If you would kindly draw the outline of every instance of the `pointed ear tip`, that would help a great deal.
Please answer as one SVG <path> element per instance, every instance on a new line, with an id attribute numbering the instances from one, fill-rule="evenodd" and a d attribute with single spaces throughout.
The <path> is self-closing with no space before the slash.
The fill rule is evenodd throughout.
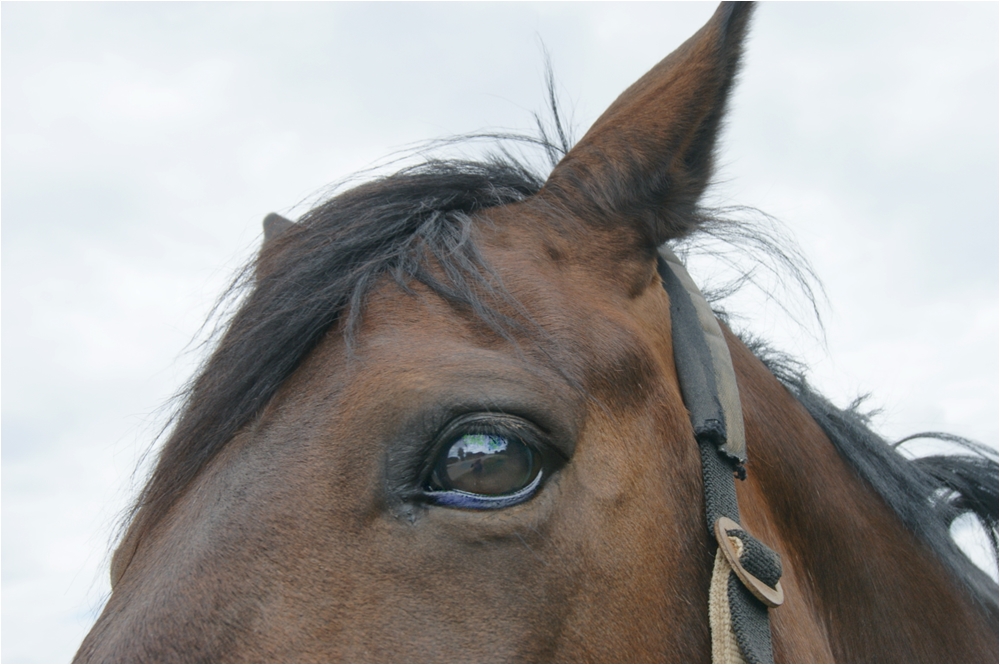
<path id="1" fill-rule="evenodd" d="M 271 212 L 266 215 L 263 221 L 264 227 L 272 224 L 291 224 L 292 222 L 278 213 Z"/>
<path id="2" fill-rule="evenodd" d="M 295 223 L 278 214 L 272 212 L 265 216 L 263 221 L 264 241 L 266 242 L 282 233 Z"/>
<path id="3" fill-rule="evenodd" d="M 736 1 L 738 2 L 721 2 L 718 8 L 716 14 L 720 22 L 725 33 L 735 32 L 740 33 L 745 33 L 749 21 L 753 14 L 757 4 L 753 2 Z"/>
<path id="4" fill-rule="evenodd" d="M 755 10 L 757 3 L 750 1 L 727 1 L 721 2 L 717 10 L 722 13 L 725 19 L 731 19 L 735 17 L 746 17 Z"/>

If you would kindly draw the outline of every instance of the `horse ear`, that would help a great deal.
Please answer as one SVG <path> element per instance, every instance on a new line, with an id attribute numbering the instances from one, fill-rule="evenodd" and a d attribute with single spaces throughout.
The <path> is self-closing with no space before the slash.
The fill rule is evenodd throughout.
<path id="1" fill-rule="evenodd" d="M 265 246 L 272 240 L 292 226 L 293 222 L 276 213 L 269 213 L 263 220 L 264 239 L 263 243 Z"/>
<path id="2" fill-rule="evenodd" d="M 711 177 L 716 139 L 739 63 L 753 3 L 723 2 L 705 26 L 629 88 L 605 112 L 554 169 L 544 188 L 587 219 L 608 219 L 637 225 L 643 240 L 655 246 L 691 231 L 698 224 L 697 204 Z"/>
<path id="3" fill-rule="evenodd" d="M 277 256 L 281 253 L 280 244 L 275 242 L 278 237 L 283 235 L 295 225 L 293 222 L 275 213 L 270 213 L 263 220 L 264 237 L 262 245 L 258 253 L 255 269 L 255 276 L 258 281 L 272 272 Z"/>

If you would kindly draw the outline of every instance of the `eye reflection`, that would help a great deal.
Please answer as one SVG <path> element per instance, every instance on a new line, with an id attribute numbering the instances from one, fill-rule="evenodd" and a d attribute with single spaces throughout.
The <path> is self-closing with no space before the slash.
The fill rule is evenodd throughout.
<path id="1" fill-rule="evenodd" d="M 431 479 L 434 488 L 449 491 L 455 490 L 479 495 L 496 496 L 511 494 L 529 485 L 541 471 L 541 460 L 539 455 L 519 439 L 492 434 L 465 434 L 441 454 L 435 465 Z"/>

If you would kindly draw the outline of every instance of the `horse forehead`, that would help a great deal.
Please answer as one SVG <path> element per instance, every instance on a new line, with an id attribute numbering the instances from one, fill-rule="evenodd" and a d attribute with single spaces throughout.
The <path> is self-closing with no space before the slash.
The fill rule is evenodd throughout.
<path id="1" fill-rule="evenodd" d="M 488 380 L 489 373 L 537 386 L 546 384 L 561 392 L 573 383 L 610 405 L 619 404 L 627 410 L 650 395 L 649 387 L 672 375 L 672 349 L 669 334 L 669 302 L 658 281 L 638 295 L 630 295 L 582 262 L 571 260 L 565 255 L 553 256 L 543 243 L 526 246 L 510 240 L 511 234 L 498 234 L 482 242 L 483 256 L 529 319 L 525 335 L 514 333 L 514 345 L 471 313 L 457 309 L 419 283 L 410 284 L 411 293 L 406 293 L 391 280 L 386 280 L 370 298 L 363 316 L 362 340 L 366 371 L 413 386 L 447 382 L 453 373 L 456 381 Z"/>
<path id="2" fill-rule="evenodd" d="M 586 303 L 609 299 L 620 304 L 620 298 L 631 299 L 645 292 L 650 286 L 659 284 L 656 271 L 656 253 L 646 247 L 640 235 L 629 225 L 585 219 L 537 196 L 522 202 L 488 209 L 478 213 L 481 221 L 477 226 L 477 239 L 482 253 L 490 264 L 506 277 L 505 285 L 512 290 L 518 288 L 518 282 L 531 284 L 536 288 L 558 288 L 563 284 L 577 292 L 584 290 L 588 296 L 587 301 L 577 301 L 569 308 L 585 317 Z M 530 281 L 516 279 L 519 274 L 530 275 Z"/>
<path id="3" fill-rule="evenodd" d="M 501 278 L 503 286 L 534 320 L 545 326 L 547 333 L 571 346 L 579 353 L 587 353 L 588 343 L 597 343 L 591 350 L 594 354 L 615 347 L 669 344 L 670 319 L 669 302 L 656 270 L 656 254 L 636 250 L 634 235 L 627 229 L 610 229 L 587 223 L 542 203 L 530 201 L 484 211 L 486 222 L 477 226 L 479 248 L 487 263 Z"/>

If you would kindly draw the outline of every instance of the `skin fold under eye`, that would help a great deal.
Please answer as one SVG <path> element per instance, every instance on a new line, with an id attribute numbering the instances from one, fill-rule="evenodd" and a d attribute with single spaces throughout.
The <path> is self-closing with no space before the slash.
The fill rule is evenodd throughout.
<path id="1" fill-rule="evenodd" d="M 448 437 L 449 443 L 439 448 L 435 458 L 431 461 L 430 472 L 425 483 L 424 495 L 431 503 L 450 507 L 476 509 L 497 509 L 521 503 L 531 498 L 539 487 L 547 466 L 543 446 L 527 441 L 534 437 L 519 435 L 518 430 L 523 430 L 525 425 L 509 426 L 477 423 L 474 431 L 458 432 Z"/>

